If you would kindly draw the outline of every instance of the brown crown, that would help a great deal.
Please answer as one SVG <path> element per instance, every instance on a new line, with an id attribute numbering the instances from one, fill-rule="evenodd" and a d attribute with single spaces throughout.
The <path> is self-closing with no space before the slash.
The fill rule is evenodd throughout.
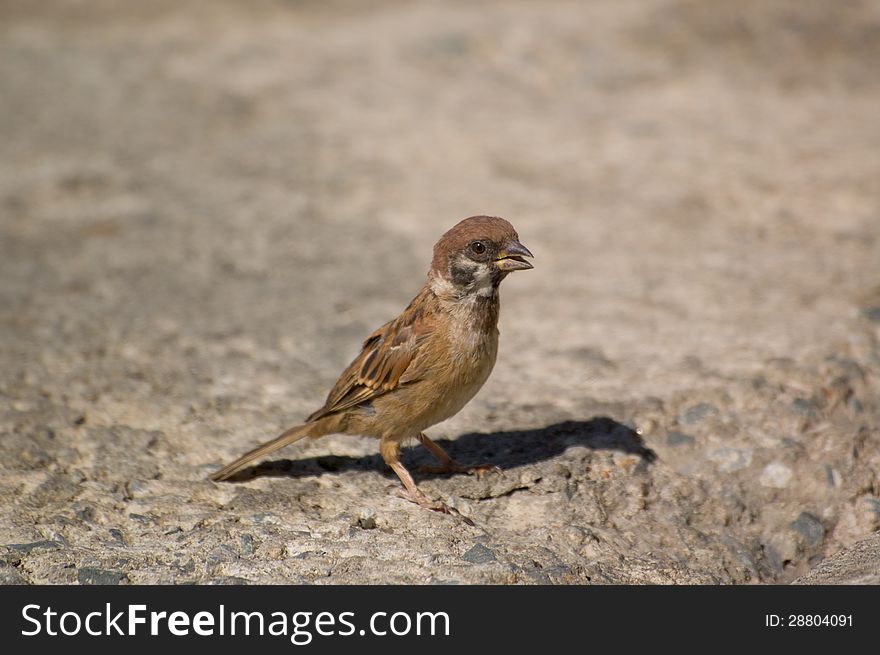
<path id="1" fill-rule="evenodd" d="M 444 275 L 448 269 L 448 260 L 450 255 L 464 250 L 472 240 L 487 240 L 500 244 L 513 240 L 518 240 L 518 234 L 508 221 L 500 217 L 480 216 L 472 216 L 461 221 L 447 231 L 435 245 L 433 251 L 432 270 Z"/>

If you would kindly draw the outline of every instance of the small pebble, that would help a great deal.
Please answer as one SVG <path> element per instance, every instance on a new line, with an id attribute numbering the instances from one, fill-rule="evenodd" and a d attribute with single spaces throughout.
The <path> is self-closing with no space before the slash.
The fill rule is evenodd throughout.
<path id="1" fill-rule="evenodd" d="M 695 437 L 679 432 L 670 432 L 667 436 L 667 445 L 674 447 L 683 445 L 690 446 L 694 445 L 695 441 Z"/>
<path id="2" fill-rule="evenodd" d="M 210 552 L 205 560 L 205 568 L 207 572 L 211 572 L 222 563 L 238 559 L 239 555 L 228 546 L 224 544 L 215 548 Z"/>
<path id="3" fill-rule="evenodd" d="M 825 533 L 825 528 L 819 519 L 811 513 L 803 512 L 789 525 L 792 529 L 800 534 L 806 539 L 807 543 L 811 548 L 815 548 L 823 541 Z"/>
<path id="4" fill-rule="evenodd" d="M 352 523 L 352 527 L 358 527 L 365 530 L 376 529 L 376 513 L 374 509 L 370 507 L 364 507 L 366 508 L 361 508 L 356 518 Z"/>
<path id="5" fill-rule="evenodd" d="M 239 539 L 240 551 L 242 555 L 247 556 L 252 555 L 255 549 L 254 545 L 254 541 L 253 537 L 249 534 L 245 533 L 245 534 L 240 535 Z"/>
<path id="6" fill-rule="evenodd" d="M 721 411 L 714 405 L 709 403 L 701 402 L 686 409 L 679 417 L 679 422 L 690 425 L 698 423 L 710 417 L 718 415 Z"/>
<path id="7" fill-rule="evenodd" d="M 870 307 L 862 308 L 862 315 L 870 321 L 876 322 L 880 323 L 880 306 L 874 306 Z"/>
<path id="8" fill-rule="evenodd" d="M 815 417 L 821 405 L 814 399 L 804 398 L 799 397 L 794 399 L 791 404 L 792 409 L 799 414 L 809 418 Z"/>
<path id="9" fill-rule="evenodd" d="M 484 564 L 497 561 L 496 557 L 493 551 L 482 544 L 478 543 L 462 555 L 461 559 L 474 564 Z"/>
<path id="10" fill-rule="evenodd" d="M 752 453 L 752 449 L 740 449 L 728 447 L 721 447 L 712 451 L 708 454 L 708 458 L 717 464 L 720 471 L 727 473 L 737 471 L 747 467 L 751 463 Z"/>
<path id="11" fill-rule="evenodd" d="M 826 464 L 825 467 L 826 478 L 828 485 L 835 488 L 840 486 L 842 482 L 841 474 L 829 464 Z"/>
<path id="12" fill-rule="evenodd" d="M 773 462 L 764 467 L 759 479 L 760 484 L 766 487 L 781 489 L 787 487 L 792 478 L 793 474 L 792 470 L 786 465 L 780 462 Z"/>
<path id="13" fill-rule="evenodd" d="M 2 566 L 0 569 L 0 585 L 26 585 L 28 582 L 17 569 L 11 566 Z"/>
<path id="14" fill-rule="evenodd" d="M 63 544 L 58 541 L 50 540 L 39 541 L 21 544 L 5 544 L 5 547 L 11 550 L 22 553 L 29 554 L 31 551 L 39 549 L 48 549 L 52 550 L 61 548 Z"/>
<path id="15" fill-rule="evenodd" d="M 118 585 L 127 579 L 127 575 L 123 572 L 90 567 L 85 567 L 77 570 L 77 580 L 80 585 Z"/>

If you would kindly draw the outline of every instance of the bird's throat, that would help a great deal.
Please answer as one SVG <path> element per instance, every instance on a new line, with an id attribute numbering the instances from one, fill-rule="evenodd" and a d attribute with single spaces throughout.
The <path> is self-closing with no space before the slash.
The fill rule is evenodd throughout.
<path id="1" fill-rule="evenodd" d="M 463 288 L 440 276 L 435 276 L 430 280 L 429 287 L 443 307 L 444 311 L 453 318 L 454 322 L 463 330 L 474 330 L 486 334 L 494 333 L 497 327 L 500 305 L 500 297 L 497 283 L 491 283 L 479 285 L 472 285 Z"/>

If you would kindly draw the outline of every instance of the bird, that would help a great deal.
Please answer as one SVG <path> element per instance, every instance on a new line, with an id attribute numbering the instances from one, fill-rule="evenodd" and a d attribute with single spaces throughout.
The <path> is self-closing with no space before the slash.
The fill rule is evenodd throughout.
<path id="1" fill-rule="evenodd" d="M 212 474 L 210 480 L 225 481 L 258 459 L 302 439 L 342 433 L 378 438 L 380 455 L 404 485 L 398 495 L 424 508 L 448 514 L 457 513 L 441 501 L 428 499 L 399 459 L 402 445 L 415 437 L 434 457 L 440 465 L 429 470 L 442 473 L 469 472 L 481 473 L 498 467 L 461 465 L 425 434 L 424 430 L 458 413 L 484 385 L 495 364 L 498 350 L 499 284 L 512 272 L 534 268 L 525 258 L 534 258 L 511 224 L 503 218 L 483 215 L 466 218 L 444 233 L 434 246 L 430 267 L 423 287 L 400 315 L 378 328 L 364 340 L 359 354 L 340 375 L 321 408 L 309 415 L 303 424 L 294 426 Z"/>

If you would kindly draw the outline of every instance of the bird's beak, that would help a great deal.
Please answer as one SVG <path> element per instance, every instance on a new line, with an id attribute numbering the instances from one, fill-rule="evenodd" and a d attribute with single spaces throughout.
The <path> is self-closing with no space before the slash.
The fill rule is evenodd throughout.
<path id="1" fill-rule="evenodd" d="M 518 240 L 514 240 L 507 243 L 505 248 L 498 252 L 495 263 L 500 270 L 509 272 L 511 271 L 532 269 L 533 265 L 522 258 L 525 257 L 533 257 L 532 253 L 522 244 Z"/>

